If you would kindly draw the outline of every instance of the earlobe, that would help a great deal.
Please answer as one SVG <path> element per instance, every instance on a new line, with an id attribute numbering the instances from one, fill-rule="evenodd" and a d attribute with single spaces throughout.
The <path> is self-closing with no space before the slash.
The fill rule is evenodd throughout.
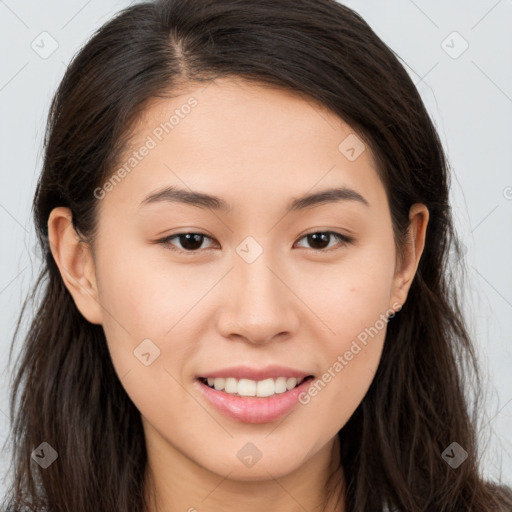
<path id="1" fill-rule="evenodd" d="M 72 214 L 69 208 L 57 207 L 51 211 L 48 221 L 48 239 L 51 253 L 59 269 L 61 276 L 66 287 L 72 296 L 77 308 L 88 321 L 95 324 L 101 324 L 101 306 L 99 302 L 94 263 L 89 246 L 81 240 L 72 223 Z"/>
<path id="2" fill-rule="evenodd" d="M 417 270 L 421 256 L 425 246 L 426 233 L 429 217 L 429 212 L 427 208 L 424 204 L 417 203 L 411 206 L 409 213 L 409 226 L 408 239 L 403 250 L 403 255 L 396 269 L 393 286 L 393 291 L 390 303 L 394 304 L 398 303 L 402 305 L 405 303 L 409 290 Z"/>

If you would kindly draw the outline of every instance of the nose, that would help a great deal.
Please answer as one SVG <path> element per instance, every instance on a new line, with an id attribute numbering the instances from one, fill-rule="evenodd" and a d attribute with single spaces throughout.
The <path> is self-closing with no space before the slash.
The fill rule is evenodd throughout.
<path id="1" fill-rule="evenodd" d="M 236 257 L 233 271 L 227 277 L 225 284 L 229 298 L 223 304 L 218 326 L 221 334 L 225 337 L 235 339 L 243 339 L 253 344 L 264 344 L 278 338 L 285 338 L 294 334 L 299 323 L 298 310 L 299 301 L 293 293 L 293 284 L 289 275 L 285 270 L 283 265 L 268 256 L 265 250 L 256 261 L 249 263 L 240 258 Z"/>

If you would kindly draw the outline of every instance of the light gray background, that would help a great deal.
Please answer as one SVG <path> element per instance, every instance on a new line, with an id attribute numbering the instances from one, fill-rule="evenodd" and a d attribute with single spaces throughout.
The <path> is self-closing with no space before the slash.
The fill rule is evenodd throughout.
<path id="1" fill-rule="evenodd" d="M 458 229 L 465 246 L 469 280 L 466 306 L 483 368 L 489 378 L 486 410 L 482 411 L 482 425 L 487 429 L 481 437 L 486 477 L 495 479 L 501 474 L 505 482 L 512 486 L 512 199 L 512 0 L 459 0 L 448 2 L 440 0 L 352 0 L 345 3 L 359 12 L 385 42 L 399 55 L 419 90 L 437 126 L 454 171 L 452 198 Z M 0 352 L 6 360 L 15 322 L 25 295 L 36 277 L 35 266 L 39 261 L 33 250 L 35 239 L 31 216 L 31 203 L 37 178 L 41 168 L 41 149 L 44 125 L 50 100 L 71 58 L 97 28 L 130 2 L 109 0 L 65 0 L 41 2 L 22 0 L 0 0 L 0 145 L 0 313 Z M 7 375 L 0 377 L 0 442 L 8 436 Z M 8 453 L 1 453 L 0 472 L 4 475 L 9 466 Z M 37 54 L 32 45 L 40 52 L 52 50 L 52 38 L 58 43 L 57 49 L 49 56 Z M 5 493 L 0 481 L 0 497 Z M 0 363 L 2 372 L 10 369 Z"/>

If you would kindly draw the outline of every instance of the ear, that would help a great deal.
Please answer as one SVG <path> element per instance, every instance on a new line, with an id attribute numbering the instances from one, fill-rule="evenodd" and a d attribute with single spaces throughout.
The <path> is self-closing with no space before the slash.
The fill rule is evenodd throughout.
<path id="1" fill-rule="evenodd" d="M 93 257 L 90 248 L 78 235 L 72 223 L 72 214 L 69 208 L 57 207 L 51 211 L 48 221 L 48 239 L 51 252 L 60 272 L 61 276 L 66 287 L 72 296 L 77 308 L 88 321 L 94 324 L 102 324 L 102 309 L 99 302 Z"/>
<path id="2" fill-rule="evenodd" d="M 397 309 L 397 303 L 401 306 L 405 303 L 411 285 L 414 277 L 424 248 L 426 235 L 426 230 L 429 218 L 429 212 L 427 208 L 424 204 L 417 203 L 411 206 L 409 213 L 409 225 L 407 241 L 403 249 L 403 257 L 397 259 L 390 304 L 391 309 Z"/>

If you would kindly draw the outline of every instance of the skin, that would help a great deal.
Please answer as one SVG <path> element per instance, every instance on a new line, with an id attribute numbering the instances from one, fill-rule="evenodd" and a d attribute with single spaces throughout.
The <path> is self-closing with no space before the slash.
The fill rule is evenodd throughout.
<path id="1" fill-rule="evenodd" d="M 194 377 L 208 371 L 244 363 L 256 368 L 281 363 L 321 377 L 349 348 L 360 333 L 404 303 L 424 246 L 429 211 L 421 203 L 410 209 L 410 239 L 401 262 L 397 259 L 388 201 L 369 147 L 351 162 L 337 147 L 353 130 L 345 122 L 316 103 L 291 92 L 224 77 L 206 86 L 193 83 L 177 97 L 152 101 L 134 129 L 133 148 L 139 148 L 156 127 L 193 96 L 199 103 L 123 180 L 99 200 L 99 232 L 93 244 L 84 244 L 73 229 L 69 209 L 61 207 L 52 210 L 48 223 L 51 251 L 76 305 L 87 320 L 103 326 L 115 368 L 126 391 L 142 414 L 149 464 L 146 489 L 154 484 L 156 503 L 150 511 L 275 511 L 322 510 L 325 498 L 323 485 L 336 463 L 337 434 L 361 402 L 373 378 L 381 356 L 385 333 L 384 326 L 308 404 L 299 404 L 285 417 L 270 423 L 252 424 L 235 421 L 216 411 L 200 393 Z M 175 185 L 220 196 L 231 205 L 231 211 L 223 212 L 179 203 L 161 202 L 138 208 L 144 197 L 165 185 Z M 321 204 L 285 214 L 287 203 L 300 195 L 336 186 L 348 186 L 361 194 L 370 205 L 348 200 Z M 207 234 L 190 255 L 182 253 L 184 238 L 169 241 L 176 251 L 154 241 L 167 235 L 194 232 Z M 133 350 L 147 337 L 160 349 L 160 356 L 147 367 L 134 357 Z M 248 235 L 255 239 L 264 252 L 250 264 L 235 251 Z M 345 245 L 332 237 L 322 246 L 304 235 L 328 230 L 353 236 L 354 242 Z M 250 468 L 241 463 L 236 454 L 249 441 L 259 449 L 262 458 Z"/>

